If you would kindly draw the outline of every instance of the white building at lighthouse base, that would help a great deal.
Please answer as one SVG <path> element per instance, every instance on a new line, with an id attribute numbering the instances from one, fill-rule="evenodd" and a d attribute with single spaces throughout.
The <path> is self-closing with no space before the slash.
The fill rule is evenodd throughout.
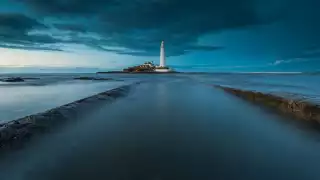
<path id="1" fill-rule="evenodd" d="M 172 72 L 172 70 L 168 68 L 166 68 L 160 67 L 162 68 L 157 68 L 156 67 L 155 72 L 160 72 L 164 73 L 168 72 Z"/>

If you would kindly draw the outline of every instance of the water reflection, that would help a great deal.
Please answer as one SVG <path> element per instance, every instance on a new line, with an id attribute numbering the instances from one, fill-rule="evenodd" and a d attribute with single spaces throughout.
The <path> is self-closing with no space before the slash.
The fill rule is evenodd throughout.
<path id="1" fill-rule="evenodd" d="M 153 90 L 155 90 L 155 94 L 154 95 L 156 99 L 158 110 L 163 112 L 166 111 L 167 106 L 168 108 L 167 101 L 168 103 L 167 97 L 168 99 L 167 88 L 166 90 L 167 86 L 163 83 L 157 83 L 155 84 L 156 88 Z"/>

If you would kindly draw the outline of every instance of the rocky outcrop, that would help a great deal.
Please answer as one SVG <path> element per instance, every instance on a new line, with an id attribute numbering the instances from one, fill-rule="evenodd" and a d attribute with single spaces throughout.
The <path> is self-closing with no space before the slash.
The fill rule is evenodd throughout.
<path id="1" fill-rule="evenodd" d="M 0 81 L 5 82 L 23 82 L 27 80 L 37 80 L 41 78 L 33 78 L 31 77 L 27 78 L 29 77 L 24 78 L 20 77 L 10 77 L 6 78 L 0 79 Z"/>
<path id="2" fill-rule="evenodd" d="M 320 123 L 320 105 L 319 105 L 304 101 L 305 100 L 290 99 L 274 95 L 259 92 L 251 91 L 244 90 L 221 86 L 217 85 L 215 85 L 215 87 L 222 89 L 226 92 L 230 93 L 237 96 L 249 101 L 263 105 L 269 107 L 276 109 L 284 113 L 292 115 L 300 119 L 306 120 L 308 121 Z"/>
<path id="3" fill-rule="evenodd" d="M 23 78 L 19 77 L 11 77 L 9 78 L 5 78 L 0 80 L 0 81 L 7 82 L 24 82 L 25 80 Z"/>
<path id="4" fill-rule="evenodd" d="M 19 143 L 37 133 L 39 133 L 61 124 L 66 121 L 74 119 L 80 114 L 87 111 L 100 103 L 112 102 L 117 99 L 121 97 L 127 96 L 130 90 L 134 85 L 139 83 L 135 83 L 135 84 L 123 86 L 112 90 L 108 91 L 86 98 L 52 109 L 41 113 L 24 117 L 4 124 L 0 124 L 0 149 L 7 147 L 9 147 L 13 144 Z"/>

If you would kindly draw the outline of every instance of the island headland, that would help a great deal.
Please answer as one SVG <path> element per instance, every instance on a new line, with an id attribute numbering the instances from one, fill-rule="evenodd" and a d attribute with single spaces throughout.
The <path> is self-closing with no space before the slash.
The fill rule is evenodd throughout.
<path id="1" fill-rule="evenodd" d="M 154 73 L 158 74 L 167 73 L 178 73 L 171 68 L 167 66 L 166 65 L 166 58 L 165 54 L 164 41 L 161 42 L 160 51 L 160 61 L 159 66 L 156 65 L 151 62 L 146 62 L 143 64 L 126 68 L 125 68 L 121 71 L 115 71 L 97 72 L 98 73 Z"/>

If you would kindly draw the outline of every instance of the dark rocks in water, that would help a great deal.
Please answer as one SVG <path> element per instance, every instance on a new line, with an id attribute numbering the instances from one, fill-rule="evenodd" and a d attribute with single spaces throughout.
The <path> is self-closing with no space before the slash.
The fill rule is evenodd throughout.
<path id="1" fill-rule="evenodd" d="M 0 81 L 5 82 L 24 82 L 26 80 L 37 80 L 41 78 L 35 78 L 31 77 L 27 78 L 17 77 L 10 77 L 6 78 L 0 79 Z"/>
<path id="2" fill-rule="evenodd" d="M 77 77 L 73 79 L 78 80 L 89 80 L 104 81 L 113 80 L 115 79 L 109 78 L 104 78 L 90 77 Z"/>
<path id="3" fill-rule="evenodd" d="M 292 99 L 288 99 L 283 97 L 278 96 L 259 92 L 243 90 L 215 85 L 215 87 L 222 89 L 227 92 L 242 98 L 246 100 L 279 110 L 280 111 L 287 114 L 293 115 L 293 116 L 307 121 L 320 123 L 320 106 L 312 103 L 301 100 Z"/>
<path id="4" fill-rule="evenodd" d="M 25 80 L 23 78 L 19 77 L 11 77 L 9 78 L 1 79 L 1 81 L 6 82 L 24 82 Z"/>
<path id="5" fill-rule="evenodd" d="M 0 142 L 8 141 L 8 140 L 12 139 L 15 135 L 16 130 L 13 128 L 9 126 L 4 126 L 0 127 L 0 137 L 1 141 Z"/>

